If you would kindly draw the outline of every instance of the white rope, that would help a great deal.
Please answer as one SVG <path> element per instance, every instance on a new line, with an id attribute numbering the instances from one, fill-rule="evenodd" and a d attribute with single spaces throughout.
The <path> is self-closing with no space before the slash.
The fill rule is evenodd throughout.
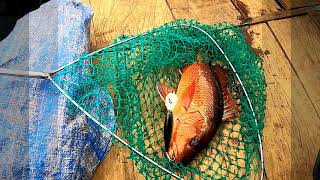
<path id="1" fill-rule="evenodd" d="M 114 133 L 107 127 L 101 123 L 94 117 L 84 109 L 67 94 L 49 75 L 48 78 L 61 93 L 69 100 L 80 110 L 88 117 L 108 133 L 115 138 L 124 145 L 151 163 L 157 166 L 161 169 L 174 177 L 178 179 L 182 179 L 182 178 L 172 172 L 160 165 L 159 164 L 143 154 L 139 151 L 130 145 Z"/>

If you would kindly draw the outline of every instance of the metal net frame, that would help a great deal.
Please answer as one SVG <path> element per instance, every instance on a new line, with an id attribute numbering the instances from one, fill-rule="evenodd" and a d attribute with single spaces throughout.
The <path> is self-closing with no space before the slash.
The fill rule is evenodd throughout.
<path id="1" fill-rule="evenodd" d="M 74 106 L 74 113 L 81 110 L 85 114 L 105 131 L 115 137 L 115 143 L 119 146 L 123 145 L 131 149 L 131 153 L 129 157 L 138 168 L 140 173 L 151 179 L 168 179 L 172 177 L 190 179 L 240 179 L 263 178 L 262 130 L 264 125 L 266 94 L 265 90 L 266 84 L 262 67 L 262 60 L 247 43 L 239 27 L 225 23 L 210 25 L 204 25 L 195 21 L 185 20 L 177 20 L 145 33 L 134 36 L 121 36 L 115 39 L 113 44 L 89 54 L 82 55 L 74 61 L 52 73 L 46 75 L 54 84 L 70 101 L 70 106 Z M 189 164 L 175 163 L 170 162 L 166 156 L 165 152 L 163 128 L 166 108 L 156 90 L 156 83 L 166 83 L 176 89 L 181 76 L 178 70 L 187 64 L 191 64 L 197 61 L 197 52 L 201 55 L 204 62 L 223 65 L 229 72 L 230 76 L 228 84 L 228 89 L 239 106 L 240 116 L 222 123 L 215 137 L 210 141 L 209 145 L 195 156 Z M 116 127 L 108 127 L 103 114 L 113 107 L 117 123 Z M 96 98 L 96 93 L 106 93 L 105 97 L 112 99 L 113 104 L 105 103 L 105 100 Z"/>

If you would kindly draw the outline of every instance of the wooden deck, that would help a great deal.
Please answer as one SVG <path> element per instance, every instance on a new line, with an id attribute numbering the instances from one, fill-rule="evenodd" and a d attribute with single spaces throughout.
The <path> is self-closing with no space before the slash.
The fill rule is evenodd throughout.
<path id="1" fill-rule="evenodd" d="M 111 43 L 112 39 L 119 35 L 140 33 L 178 18 L 190 18 L 197 19 L 203 23 L 212 23 L 224 21 L 242 25 L 243 30 L 247 36 L 248 42 L 263 57 L 266 80 L 268 85 L 267 90 L 267 106 L 264 133 L 264 150 L 266 174 L 265 178 L 272 179 L 311 179 L 314 162 L 320 146 L 320 0 L 263 0 L 259 1 L 253 0 L 204 0 L 83 0 L 91 5 L 95 12 L 91 28 L 91 51 Z M 98 168 L 93 179 L 143 179 L 131 161 L 126 160 L 130 150 L 113 148 Z"/>

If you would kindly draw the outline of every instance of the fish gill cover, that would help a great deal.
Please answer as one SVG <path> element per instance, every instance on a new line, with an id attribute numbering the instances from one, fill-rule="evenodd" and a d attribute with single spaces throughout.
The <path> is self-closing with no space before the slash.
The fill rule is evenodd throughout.
<path id="1" fill-rule="evenodd" d="M 135 36 L 121 36 L 114 40 L 114 44 L 90 54 L 83 55 L 80 60 L 57 73 L 53 78 L 67 93 L 72 98 L 94 117 L 99 117 L 99 114 L 108 109 L 107 105 L 99 110 L 92 110 L 90 103 L 97 103 L 101 100 L 95 98 L 95 90 L 97 86 L 104 89 L 112 96 L 117 122 L 117 134 L 128 142 L 131 146 L 167 169 L 183 178 L 190 179 L 247 179 L 251 178 L 258 179 L 261 173 L 260 138 L 264 124 L 266 94 L 265 89 L 266 85 L 261 65 L 262 61 L 248 45 L 240 29 L 231 24 L 223 23 L 212 25 L 203 25 L 195 21 L 183 20 L 177 20 L 154 29 L 146 33 Z M 192 159 L 190 163 L 186 164 L 170 162 L 166 156 L 163 130 L 166 108 L 157 92 L 156 85 L 160 83 L 165 83 L 176 89 L 181 76 L 178 70 L 185 65 L 197 62 L 197 52 L 201 55 L 204 62 L 208 62 L 212 64 L 222 64 L 231 74 L 228 85 L 229 90 L 240 107 L 240 116 L 222 123 L 217 133 L 208 146 Z M 132 151 L 130 157 L 141 173 L 147 178 L 170 179 L 172 176 L 136 153 Z M 241 85 L 221 51 L 205 33 L 200 30 L 189 26 L 199 27 L 213 37 L 223 50 L 238 73 L 250 99 L 254 110 L 254 116 Z M 73 95 L 75 90 L 82 92 L 80 96 Z M 103 118 L 97 120 L 104 122 Z"/>

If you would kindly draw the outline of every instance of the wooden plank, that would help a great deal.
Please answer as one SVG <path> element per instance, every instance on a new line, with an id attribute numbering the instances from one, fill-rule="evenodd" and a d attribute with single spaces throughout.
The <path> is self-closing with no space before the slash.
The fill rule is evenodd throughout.
<path id="1" fill-rule="evenodd" d="M 173 16 L 177 19 L 181 18 L 192 19 L 196 19 L 203 23 L 209 24 L 212 23 L 222 22 L 239 23 L 238 17 L 240 17 L 240 14 L 229 0 L 213 0 L 209 1 L 205 0 L 167 0 L 168 5 L 172 12 Z"/>
<path id="2" fill-rule="evenodd" d="M 320 112 L 320 86 L 315 86 L 320 84 L 320 29 L 314 21 L 308 16 L 302 16 L 289 19 L 285 19 L 276 21 L 269 22 L 270 26 L 277 37 L 280 43 L 294 68 L 303 84 L 306 90 L 310 96 L 313 103 L 317 111 Z"/>
<path id="3" fill-rule="evenodd" d="M 319 87 L 320 79 L 320 28 L 310 16 L 303 16 L 287 19 L 269 22 L 271 28 L 285 52 L 299 78 L 303 85 L 303 87 L 308 94 L 314 107 L 317 111 L 319 117 L 320 107 L 320 85 Z M 305 154 L 291 164 L 295 167 L 299 167 L 296 173 L 308 175 L 311 174 L 315 159 L 320 147 L 319 140 L 320 135 L 318 134 L 320 131 L 319 119 L 310 117 L 307 119 L 303 119 L 298 126 L 302 131 L 299 135 L 301 139 L 307 140 L 309 146 L 305 146 L 301 144 L 301 140 L 293 139 L 292 144 L 293 145 L 292 154 Z M 295 104 L 299 101 L 298 96 L 292 91 Z M 298 172 L 305 168 L 308 172 Z M 311 139 L 305 139 L 308 135 Z M 311 112 L 307 111 L 304 113 L 308 114 Z"/>
<path id="4" fill-rule="evenodd" d="M 163 25 L 163 24 L 173 20 L 171 13 L 164 0 L 141 0 L 127 1 L 105 0 L 84 0 L 84 2 L 90 5 L 94 11 L 93 19 L 90 27 L 91 51 L 104 47 L 112 42 L 113 39 L 120 35 L 126 34 L 127 35 L 135 34 L 147 31 L 154 27 Z M 130 153 L 129 149 L 123 148 L 120 149 L 113 147 L 102 162 L 98 167 L 92 179 L 102 180 L 105 179 L 115 179 L 119 180 L 124 179 L 145 179 L 137 170 L 132 161 L 126 160 Z"/>
<path id="5" fill-rule="evenodd" d="M 249 33 L 252 39 L 252 47 L 263 52 L 268 52 L 264 56 L 263 67 L 265 71 L 265 75 L 267 84 L 267 94 L 266 113 L 264 133 L 264 151 L 266 172 L 268 179 L 311 179 L 312 170 L 317 152 L 320 146 L 320 119 L 311 102 L 300 81 L 294 72 L 287 58 L 266 24 L 259 24 L 249 28 Z"/>
<path id="6" fill-rule="evenodd" d="M 320 3 L 320 1 L 318 0 L 277 0 L 279 3 L 280 4 L 286 9 L 291 9 L 301 7 L 303 7 L 315 5 L 319 5 Z"/>
<path id="7" fill-rule="evenodd" d="M 119 180 L 123 179 L 128 180 L 134 180 L 145 179 L 138 171 L 131 160 L 127 160 L 128 155 L 130 154 L 129 149 L 125 148 L 117 148 L 113 147 L 107 155 L 104 161 L 101 162 L 99 166 L 92 178 L 92 180 L 108 180 L 115 179 Z"/>
<path id="8" fill-rule="evenodd" d="M 149 30 L 152 28 L 163 25 L 164 23 L 169 22 L 173 20 L 171 13 L 164 0 L 135 0 L 131 1 L 123 0 L 125 1 L 109 0 L 83 0 L 86 2 L 93 8 L 94 14 L 91 25 L 91 51 L 105 46 L 111 43 L 113 39 L 120 35 L 130 35 L 144 32 Z"/>
<path id="9" fill-rule="evenodd" d="M 247 17 L 253 18 L 251 17 L 256 17 L 268 14 L 275 12 L 277 12 L 282 8 L 273 0 L 262 0 L 258 1 L 254 0 L 231 0 L 234 5 L 244 18 L 249 18 Z"/>

